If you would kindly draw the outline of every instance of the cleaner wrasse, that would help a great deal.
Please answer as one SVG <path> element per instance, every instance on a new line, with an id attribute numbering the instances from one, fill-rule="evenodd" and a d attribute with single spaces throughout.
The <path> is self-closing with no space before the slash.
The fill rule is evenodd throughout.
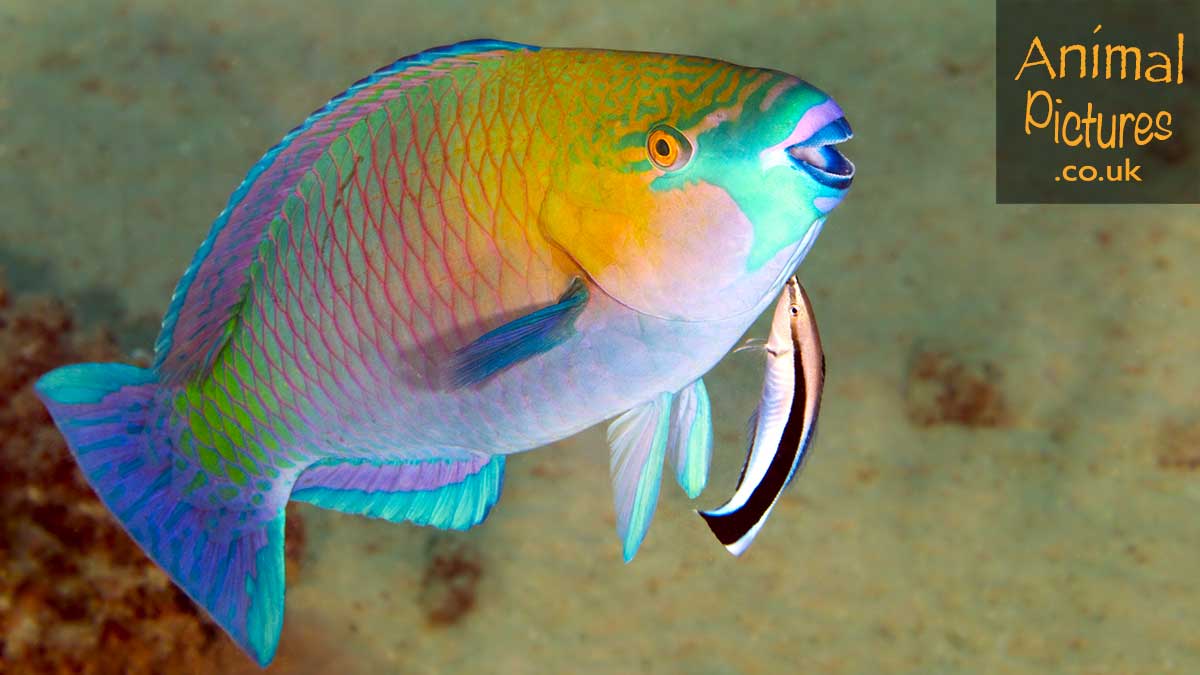
<path id="1" fill-rule="evenodd" d="M 750 545 L 767 519 L 783 491 L 800 470 L 811 446 L 818 416 L 825 373 L 825 362 L 819 334 L 809 298 L 795 277 L 789 279 L 774 312 L 769 338 L 765 344 L 766 364 L 765 378 L 759 406 L 750 421 L 751 435 L 749 451 L 735 494 L 720 508 L 700 513 L 718 540 L 734 555 L 741 555 Z"/>

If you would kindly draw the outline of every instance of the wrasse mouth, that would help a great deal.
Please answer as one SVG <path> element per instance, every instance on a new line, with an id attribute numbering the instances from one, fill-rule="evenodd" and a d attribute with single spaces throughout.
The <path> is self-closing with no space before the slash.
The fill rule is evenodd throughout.
<path id="1" fill-rule="evenodd" d="M 796 166 L 806 172 L 822 185 L 836 189 L 847 189 L 851 183 L 856 169 L 853 164 L 833 146 L 853 137 L 853 133 L 845 117 L 839 117 L 818 130 L 807 139 L 788 147 L 786 151 Z"/>

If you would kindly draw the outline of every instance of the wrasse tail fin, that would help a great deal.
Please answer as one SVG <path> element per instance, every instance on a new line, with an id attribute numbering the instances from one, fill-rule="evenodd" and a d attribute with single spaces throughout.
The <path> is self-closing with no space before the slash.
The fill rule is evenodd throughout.
<path id="1" fill-rule="evenodd" d="M 89 484 L 127 532 L 158 565 L 262 666 L 272 661 L 282 626 L 284 602 L 284 510 L 231 514 L 225 510 L 197 508 L 181 500 L 172 482 L 172 461 L 168 453 L 151 448 L 144 430 L 158 383 L 152 371 L 122 364 L 78 364 L 57 369 L 43 376 L 34 387 L 63 434 Z"/>
<path id="2" fill-rule="evenodd" d="M 451 365 L 452 384 L 458 388 L 485 381 L 494 375 L 520 362 L 554 348 L 575 334 L 574 321 L 584 309 L 589 297 L 586 285 L 577 277 L 556 303 L 527 314 L 486 333 L 453 354 Z"/>
<path id="3" fill-rule="evenodd" d="M 668 444 L 668 456 L 675 470 L 677 481 L 689 498 L 694 499 L 700 495 L 706 484 L 710 466 L 713 441 L 713 432 L 710 403 L 704 383 L 699 378 L 676 396 L 672 414 Z"/>
<path id="4" fill-rule="evenodd" d="M 716 538 L 732 555 L 741 556 L 749 547 L 761 529 L 773 505 L 756 521 L 746 523 L 743 517 L 744 506 L 734 507 L 744 482 L 749 468 L 757 437 L 757 430 L 761 407 L 756 407 L 747 421 L 747 455 L 742 467 L 735 489 L 735 495 L 719 508 L 705 511 L 697 511 Z"/>
<path id="5" fill-rule="evenodd" d="M 633 559 L 651 523 L 658 499 L 663 464 L 667 447 L 673 394 L 663 393 L 656 398 L 622 414 L 609 426 L 607 436 L 611 448 L 610 473 L 613 484 L 618 536 L 622 540 L 624 561 L 628 562 Z"/>
<path id="6" fill-rule="evenodd" d="M 470 460 L 437 460 L 384 463 L 364 460 L 323 460 L 305 470 L 298 479 L 291 498 L 336 511 L 400 522 L 404 521 L 445 529 L 466 530 L 484 520 L 499 497 L 504 473 L 505 459 L 503 455 L 488 457 L 482 455 Z"/>

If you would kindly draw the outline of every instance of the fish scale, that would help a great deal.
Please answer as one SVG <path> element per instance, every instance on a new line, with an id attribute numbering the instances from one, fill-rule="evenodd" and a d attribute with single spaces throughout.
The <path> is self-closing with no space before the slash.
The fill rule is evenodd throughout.
<path id="1" fill-rule="evenodd" d="M 464 316 L 482 324 L 472 296 L 462 287 L 436 282 L 454 277 L 450 268 L 461 262 L 477 270 L 471 259 L 495 260 L 497 230 L 516 228 L 527 215 L 516 211 L 512 204 L 528 205 L 526 196 L 507 197 L 503 185 L 521 188 L 521 175 L 513 173 L 504 184 L 470 169 L 497 165 L 494 155 L 511 155 L 511 145 L 529 146 L 509 130 L 507 146 L 481 143 L 454 157 L 445 149 L 462 143 L 452 134 L 417 127 L 421 119 L 436 122 L 444 117 L 427 114 L 429 103 L 459 99 L 443 90 L 431 89 L 424 100 L 402 99 L 406 105 L 389 105 L 346 132 L 347 143 L 334 143 L 296 190 L 303 196 L 290 198 L 276 227 L 287 237 L 288 247 L 275 246 L 275 266 L 268 265 L 267 291 L 246 308 L 238 331 L 253 332 L 271 316 L 276 329 L 255 343 L 233 338 L 213 370 L 233 369 L 263 347 L 263 340 L 284 341 L 301 346 L 290 359 L 270 364 L 275 377 L 252 383 L 257 388 L 289 388 L 293 394 L 306 395 L 310 407 L 333 407 L 362 427 L 372 421 L 354 417 L 365 406 L 377 407 L 384 396 L 394 394 L 376 374 L 399 375 L 398 369 L 423 367 L 392 352 L 393 345 L 413 344 L 426 351 L 423 360 L 434 366 L 438 337 L 460 325 Z M 493 266 L 507 269 L 509 308 L 498 302 L 500 312 L 513 312 L 539 301 L 529 293 L 527 274 L 515 275 L 511 271 L 536 269 L 520 250 Z M 355 178 L 361 175 L 371 184 L 387 186 L 382 203 L 392 214 L 411 213 L 410 218 L 390 222 L 370 217 L 370 196 Z M 450 261 L 445 253 L 448 231 L 464 244 L 468 238 L 453 227 L 433 228 L 432 222 L 466 222 L 473 246 L 457 249 L 463 259 Z M 447 195 L 464 183 L 479 187 L 480 201 L 453 204 L 468 218 L 449 212 Z M 400 332 L 369 299 L 410 310 L 399 314 L 404 331 Z M 385 270 L 388 276 L 405 276 L 404 287 L 383 285 L 381 274 L 353 275 L 353 269 Z M 461 175 L 457 186 L 435 185 L 429 176 Z M 279 336 L 281 319 L 284 326 L 298 326 L 294 341 Z M 319 383 L 296 382 L 308 373 L 318 374 Z M 392 132 L 399 125 L 417 129 L 404 136 Z M 354 455 L 357 448 L 319 448 Z M 280 381 L 284 372 L 295 373 L 292 383 Z M 394 252 L 401 251 L 405 264 L 396 266 Z M 380 246 L 353 245 L 378 238 Z M 267 345 L 266 354 L 282 354 L 282 350 Z M 370 335 L 383 336 L 383 340 L 359 342 Z M 401 438 L 385 438 L 384 444 L 401 444 Z M 387 121 L 372 129 L 381 112 Z M 368 301 L 355 302 L 355 289 Z M 348 178 L 345 166 L 354 166 L 353 178 Z M 299 369 L 301 359 L 316 367 Z M 417 138 L 433 139 L 423 146 Z"/>
<path id="2" fill-rule="evenodd" d="M 619 415 L 609 435 L 617 530 L 627 562 L 639 548 L 653 517 L 664 461 L 675 463 L 677 480 L 693 498 L 705 484 L 712 441 L 711 410 L 701 377 L 726 353 L 792 274 L 849 184 L 850 164 L 831 149 L 850 134 L 840 109 L 827 95 L 791 75 L 690 56 L 542 48 L 496 41 L 475 41 L 422 52 L 381 69 L 332 99 L 265 154 L 230 198 L 173 294 L 150 370 L 115 364 L 78 364 L 47 373 L 36 386 L 92 486 L 148 554 L 260 664 L 271 661 L 282 621 L 284 505 L 291 499 L 346 513 L 462 530 L 482 522 L 499 496 L 506 455 L 542 446 Z M 656 132 L 678 161 L 665 164 L 649 140 Z M 788 154 L 791 145 L 821 137 L 821 150 Z"/>

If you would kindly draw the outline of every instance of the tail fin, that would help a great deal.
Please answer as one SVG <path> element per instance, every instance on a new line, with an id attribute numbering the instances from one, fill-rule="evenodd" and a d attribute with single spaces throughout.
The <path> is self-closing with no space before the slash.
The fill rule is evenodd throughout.
<path id="1" fill-rule="evenodd" d="M 34 386 L 65 438 L 88 482 L 130 535 L 154 561 L 242 647 L 264 666 L 272 660 L 282 627 L 284 594 L 284 512 L 282 506 L 260 513 L 194 507 L 181 499 L 172 480 L 172 453 L 150 446 L 145 430 L 158 382 L 153 371 L 120 364 L 80 364 L 63 367 L 44 375 Z"/>

